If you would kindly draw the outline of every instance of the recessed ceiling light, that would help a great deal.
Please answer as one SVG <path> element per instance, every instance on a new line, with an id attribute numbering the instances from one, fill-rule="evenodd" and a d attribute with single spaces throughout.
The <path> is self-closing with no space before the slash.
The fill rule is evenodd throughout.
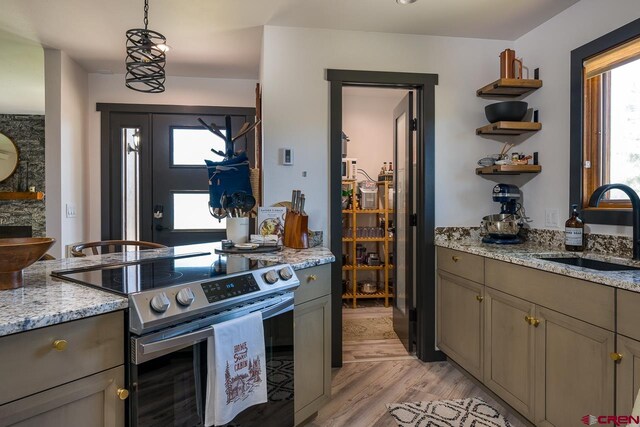
<path id="1" fill-rule="evenodd" d="M 418 0 L 396 0 L 396 3 L 403 5 L 411 4 L 416 2 Z"/>

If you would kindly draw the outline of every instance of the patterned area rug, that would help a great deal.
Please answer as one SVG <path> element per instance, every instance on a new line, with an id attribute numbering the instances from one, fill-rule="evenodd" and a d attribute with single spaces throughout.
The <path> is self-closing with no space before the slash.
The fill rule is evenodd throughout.
<path id="1" fill-rule="evenodd" d="M 392 319 L 388 317 L 378 317 L 374 318 L 346 319 L 343 320 L 343 341 L 372 340 L 397 339 L 397 336 L 393 329 Z"/>
<path id="2" fill-rule="evenodd" d="M 387 404 L 387 408 L 400 427 L 511 427 L 509 421 L 494 408 L 482 400 L 477 398 L 468 399 L 394 404 Z"/>

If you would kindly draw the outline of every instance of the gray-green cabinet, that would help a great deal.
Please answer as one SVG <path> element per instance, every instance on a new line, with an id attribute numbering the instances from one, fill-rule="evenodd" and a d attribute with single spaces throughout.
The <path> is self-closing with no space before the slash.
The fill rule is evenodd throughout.
<path id="1" fill-rule="evenodd" d="M 4 384 L 0 388 L 0 426 L 28 427 L 47 426 L 120 427 L 125 425 L 124 401 L 129 394 L 125 387 L 124 368 L 124 321 L 123 312 L 119 311 L 29 331 L 0 338 L 0 376 Z"/>
<path id="2" fill-rule="evenodd" d="M 437 346 L 457 363 L 477 378 L 482 380 L 483 353 L 482 349 L 483 339 L 483 285 L 443 271 L 438 271 L 437 288 Z"/>
<path id="3" fill-rule="evenodd" d="M 330 265 L 327 264 L 297 271 L 296 273 L 301 283 L 295 294 L 294 325 L 294 381 L 295 403 L 295 424 L 299 425 L 310 417 L 314 416 L 321 407 L 329 401 L 331 394 L 331 366 L 330 362 L 331 346 L 331 300 Z"/>

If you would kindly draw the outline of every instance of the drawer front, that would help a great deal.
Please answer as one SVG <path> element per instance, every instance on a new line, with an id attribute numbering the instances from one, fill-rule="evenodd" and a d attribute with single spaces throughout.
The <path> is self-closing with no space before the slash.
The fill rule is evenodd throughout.
<path id="1" fill-rule="evenodd" d="M 326 264 L 317 266 L 296 271 L 296 274 L 300 281 L 300 286 L 295 292 L 295 305 L 300 304 L 331 293 L 331 271 L 330 264 Z"/>
<path id="2" fill-rule="evenodd" d="M 478 283 L 484 283 L 484 257 L 453 250 L 452 249 L 437 247 L 437 263 L 438 269 L 443 270 L 456 275 Z"/>
<path id="3" fill-rule="evenodd" d="M 56 325 L 0 338 L 0 378 L 4 379 L 0 392 L 0 405 L 7 402 L 120 365 L 124 364 L 124 311 L 111 313 Z M 66 341 L 66 348 L 62 349 L 61 339 Z M 57 340 L 60 350 L 56 349 L 55 344 Z"/>
<path id="4" fill-rule="evenodd" d="M 617 289 L 617 323 L 618 333 L 637 340 L 640 340 L 640 310 L 638 309 L 640 306 L 640 293 L 639 293 Z"/>
<path id="5" fill-rule="evenodd" d="M 607 286 L 581 280 L 569 277 L 491 259 L 487 259 L 485 263 L 485 269 L 486 286 L 493 288 L 565 314 L 609 330 L 614 332 L 614 289 Z"/>

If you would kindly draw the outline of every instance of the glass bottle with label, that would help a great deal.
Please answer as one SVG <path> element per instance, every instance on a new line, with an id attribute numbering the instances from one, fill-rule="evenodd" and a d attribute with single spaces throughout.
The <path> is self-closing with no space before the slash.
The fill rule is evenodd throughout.
<path id="1" fill-rule="evenodd" d="M 565 222 L 565 249 L 568 251 L 584 251 L 584 223 L 579 216 L 577 208 L 579 206 L 573 203 L 571 217 Z"/>

